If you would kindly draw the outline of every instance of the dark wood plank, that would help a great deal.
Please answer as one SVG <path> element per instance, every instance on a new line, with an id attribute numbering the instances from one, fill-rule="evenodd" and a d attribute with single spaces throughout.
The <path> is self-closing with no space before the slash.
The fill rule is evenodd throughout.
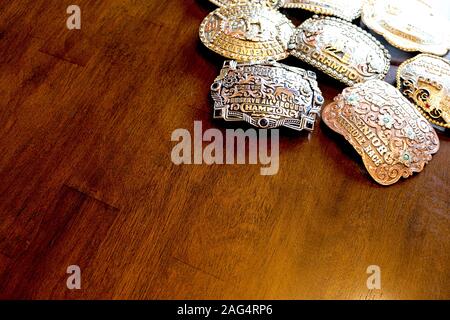
<path id="1" fill-rule="evenodd" d="M 119 210 L 70 187 L 64 185 L 54 201 L 54 205 L 48 212 L 35 214 L 33 226 L 27 229 L 27 239 L 20 234 L 15 234 L 23 224 L 15 226 L 8 237 L 2 239 L 1 254 L 9 257 L 12 261 L 1 274 L 0 281 L 2 289 L 0 297 L 17 299 L 36 298 L 40 299 L 51 298 L 81 298 L 88 293 L 98 293 L 98 285 L 92 277 L 96 267 L 92 264 L 112 224 L 117 216 Z M 67 268 L 75 264 L 81 268 L 82 287 L 80 291 L 68 289 L 66 283 L 68 277 Z"/>

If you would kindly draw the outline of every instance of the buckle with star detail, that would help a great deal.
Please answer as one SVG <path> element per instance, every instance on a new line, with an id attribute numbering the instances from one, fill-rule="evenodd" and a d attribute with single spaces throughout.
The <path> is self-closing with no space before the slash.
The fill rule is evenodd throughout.
<path id="1" fill-rule="evenodd" d="M 298 27 L 296 32 L 292 39 L 290 46 L 292 50 L 291 54 L 319 69 L 334 78 L 350 86 L 355 84 L 374 79 L 384 79 L 390 67 L 390 56 L 387 50 L 372 36 L 360 28 L 342 19 L 331 17 L 323 17 L 316 16 L 307 20 Z"/>
<path id="2" fill-rule="evenodd" d="M 316 117 L 320 112 L 324 99 L 317 84 L 315 73 L 298 68 L 291 67 L 274 61 L 269 61 L 258 63 L 239 63 L 235 61 L 225 61 L 223 68 L 211 87 L 211 94 L 214 101 L 214 117 L 230 121 L 245 121 L 258 128 L 267 129 L 275 128 L 284 126 L 299 131 L 303 130 L 312 131 L 314 128 Z"/>
<path id="3" fill-rule="evenodd" d="M 324 107 L 322 117 L 327 126 L 344 136 L 361 156 L 368 171 L 375 181 L 383 185 L 391 185 L 399 181 L 401 177 L 406 178 L 410 176 L 415 172 L 421 172 L 426 164 L 432 159 L 432 155 L 438 151 L 440 145 L 438 137 L 432 126 L 396 88 L 381 80 L 372 80 L 365 83 L 356 85 L 346 89 L 336 98 L 334 102 Z"/>

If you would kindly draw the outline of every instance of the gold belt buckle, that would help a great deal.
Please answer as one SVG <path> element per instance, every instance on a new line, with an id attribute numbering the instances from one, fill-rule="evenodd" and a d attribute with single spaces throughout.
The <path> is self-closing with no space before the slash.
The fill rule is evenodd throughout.
<path id="1" fill-rule="evenodd" d="M 258 128 L 267 129 L 275 128 L 284 126 L 299 131 L 304 130 L 313 131 L 316 118 L 319 114 L 324 100 L 317 84 L 315 73 L 298 68 L 291 67 L 274 61 L 269 61 L 258 63 L 241 63 L 226 60 L 220 74 L 211 87 L 211 95 L 214 101 L 214 118 L 219 118 L 228 121 L 245 121 Z"/>
<path id="2" fill-rule="evenodd" d="M 322 117 L 327 126 L 344 136 L 361 156 L 368 171 L 375 181 L 383 185 L 391 185 L 397 182 L 401 177 L 406 178 L 410 176 L 415 172 L 421 172 L 426 164 L 432 159 L 432 155 L 439 150 L 439 139 L 432 126 L 396 88 L 383 81 L 377 80 L 372 80 L 346 89 L 336 98 L 334 102 L 324 107 Z"/>
<path id="3" fill-rule="evenodd" d="M 362 82 L 373 79 L 384 79 L 390 67 L 390 56 L 387 50 L 372 36 L 360 28 L 342 19 L 331 17 L 323 17 L 316 16 L 307 20 L 297 28 L 296 32 L 292 39 L 290 46 L 292 50 L 291 54 L 319 69 L 334 78 L 350 86 Z"/>
<path id="4" fill-rule="evenodd" d="M 397 86 L 400 91 L 415 104 L 420 112 L 432 123 L 443 128 L 450 128 L 450 62 L 439 57 L 427 54 L 421 54 L 400 64 L 397 74 Z"/>

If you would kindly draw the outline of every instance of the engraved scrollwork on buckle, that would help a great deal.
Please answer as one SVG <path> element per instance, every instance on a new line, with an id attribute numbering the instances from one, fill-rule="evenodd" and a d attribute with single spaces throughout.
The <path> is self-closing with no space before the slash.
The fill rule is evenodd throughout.
<path id="1" fill-rule="evenodd" d="M 330 15 L 336 16 L 346 20 L 351 21 L 357 18 L 361 15 L 362 5 L 362 0 L 297 0 L 286 0 L 283 5 L 284 8 L 297 8 L 305 10 L 311 11 L 317 14 Z"/>
<path id="2" fill-rule="evenodd" d="M 362 18 L 362 22 L 369 28 L 382 36 L 392 45 L 404 51 L 418 51 L 442 56 L 445 55 L 450 47 L 450 24 L 446 16 L 440 13 L 449 10 L 448 1 L 398 0 L 365 0 L 363 5 Z M 440 5 L 445 6 L 440 9 Z"/>
<path id="3" fill-rule="evenodd" d="M 327 126 L 344 136 L 361 156 L 368 171 L 375 181 L 383 185 L 391 185 L 399 181 L 402 177 L 407 178 L 415 172 L 421 172 L 426 164 L 432 159 L 432 155 L 439 150 L 439 139 L 433 127 L 397 89 L 383 81 L 373 80 L 346 89 L 336 98 L 334 102 L 324 107 L 322 117 Z"/>
<path id="4" fill-rule="evenodd" d="M 450 128 L 450 62 L 439 57 L 427 54 L 421 54 L 406 61 L 399 67 L 397 74 L 397 88 L 412 102 L 417 106 L 419 111 L 432 123 L 443 128 Z"/>
<path id="5" fill-rule="evenodd" d="M 267 129 L 275 128 L 284 126 L 299 131 L 304 130 L 313 131 L 316 118 L 319 114 L 324 100 L 317 84 L 315 73 L 298 68 L 291 67 L 274 61 L 269 61 L 258 63 L 239 63 L 235 61 L 226 61 L 219 75 L 211 87 L 211 95 L 214 101 L 214 118 L 219 118 L 228 121 L 245 121 L 258 128 Z"/>
<path id="6" fill-rule="evenodd" d="M 306 20 L 303 24 L 299 26 L 291 42 L 292 55 L 310 64 L 336 79 L 350 86 L 362 82 L 373 79 L 383 79 L 389 70 L 390 62 L 390 56 L 387 50 L 372 36 L 360 28 L 348 22 L 338 18 L 313 16 L 313 18 Z"/>
<path id="7" fill-rule="evenodd" d="M 278 8 L 282 6 L 284 2 L 284 0 L 211 0 L 209 1 L 220 7 L 232 6 L 234 5 L 245 4 L 260 5 L 264 5 L 270 8 Z"/>
<path id="8" fill-rule="evenodd" d="M 280 60 L 288 57 L 289 53 L 288 48 L 290 39 L 295 29 L 291 21 L 277 10 L 260 5 L 246 4 L 239 4 L 237 5 L 220 7 L 208 15 L 201 24 L 199 33 L 201 41 L 210 49 L 228 58 L 243 62 L 254 61 L 261 61 L 271 58 L 276 60 Z"/>

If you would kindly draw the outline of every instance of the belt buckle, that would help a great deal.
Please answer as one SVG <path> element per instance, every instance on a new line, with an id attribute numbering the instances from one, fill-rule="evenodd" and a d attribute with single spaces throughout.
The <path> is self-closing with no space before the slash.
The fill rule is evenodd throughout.
<path id="1" fill-rule="evenodd" d="M 299 131 L 304 130 L 313 131 L 316 117 L 320 112 L 324 99 L 318 86 L 314 72 L 292 67 L 270 60 L 265 62 L 255 63 L 239 63 L 235 61 L 226 61 L 219 75 L 211 87 L 211 95 L 214 101 L 214 118 L 219 118 L 228 121 L 245 121 L 256 127 L 264 129 L 278 128 L 284 126 Z"/>
<path id="2" fill-rule="evenodd" d="M 410 176 L 415 172 L 421 172 L 426 164 L 432 159 L 432 155 L 439 150 L 439 139 L 432 126 L 396 88 L 381 80 L 373 80 L 353 86 L 346 89 L 336 98 L 334 102 L 324 107 L 322 117 L 327 126 L 344 136 L 361 156 L 368 171 L 375 181 L 382 185 L 391 185 L 399 181 L 401 177 L 406 178 Z"/>
<path id="3" fill-rule="evenodd" d="M 313 16 L 313 18 L 307 20 L 301 25 L 297 29 L 291 43 L 292 55 L 310 64 L 336 79 L 350 86 L 355 84 L 374 79 L 384 79 L 390 67 L 390 56 L 388 52 L 379 41 L 365 31 L 349 22 L 338 18 Z"/>
<path id="4" fill-rule="evenodd" d="M 211 0 L 209 1 L 220 7 L 230 6 L 242 4 L 243 4 L 264 5 L 270 8 L 278 8 L 282 6 L 284 2 L 284 0 Z"/>
<path id="5" fill-rule="evenodd" d="M 276 60 L 280 60 L 288 57 L 289 53 L 288 46 L 295 27 L 289 19 L 276 10 L 263 5 L 256 5 L 248 3 L 221 7 L 210 13 L 201 24 L 199 33 L 201 41 L 210 49 L 221 55 L 234 60 L 246 62 L 251 61 L 261 61 L 271 58 Z"/>
<path id="6" fill-rule="evenodd" d="M 362 17 L 362 21 L 366 26 L 382 36 L 392 45 L 404 51 L 419 51 L 425 53 L 429 53 L 441 56 L 445 55 L 450 47 L 450 24 L 445 16 L 441 15 L 438 8 L 431 1 L 415 0 L 403 1 L 405 0 L 366 0 L 363 5 Z"/>
<path id="7" fill-rule="evenodd" d="M 418 110 L 433 124 L 443 128 L 450 128 L 450 62 L 439 57 L 427 54 L 421 54 L 400 64 L 397 74 L 397 87 L 406 97 L 416 105 Z"/>
<path id="8" fill-rule="evenodd" d="M 351 21 L 357 18 L 361 15 L 362 7 L 362 0 L 296 0 L 286 0 L 282 7 L 287 8 L 297 8 L 310 11 L 319 14 L 336 16 L 346 20 Z"/>

